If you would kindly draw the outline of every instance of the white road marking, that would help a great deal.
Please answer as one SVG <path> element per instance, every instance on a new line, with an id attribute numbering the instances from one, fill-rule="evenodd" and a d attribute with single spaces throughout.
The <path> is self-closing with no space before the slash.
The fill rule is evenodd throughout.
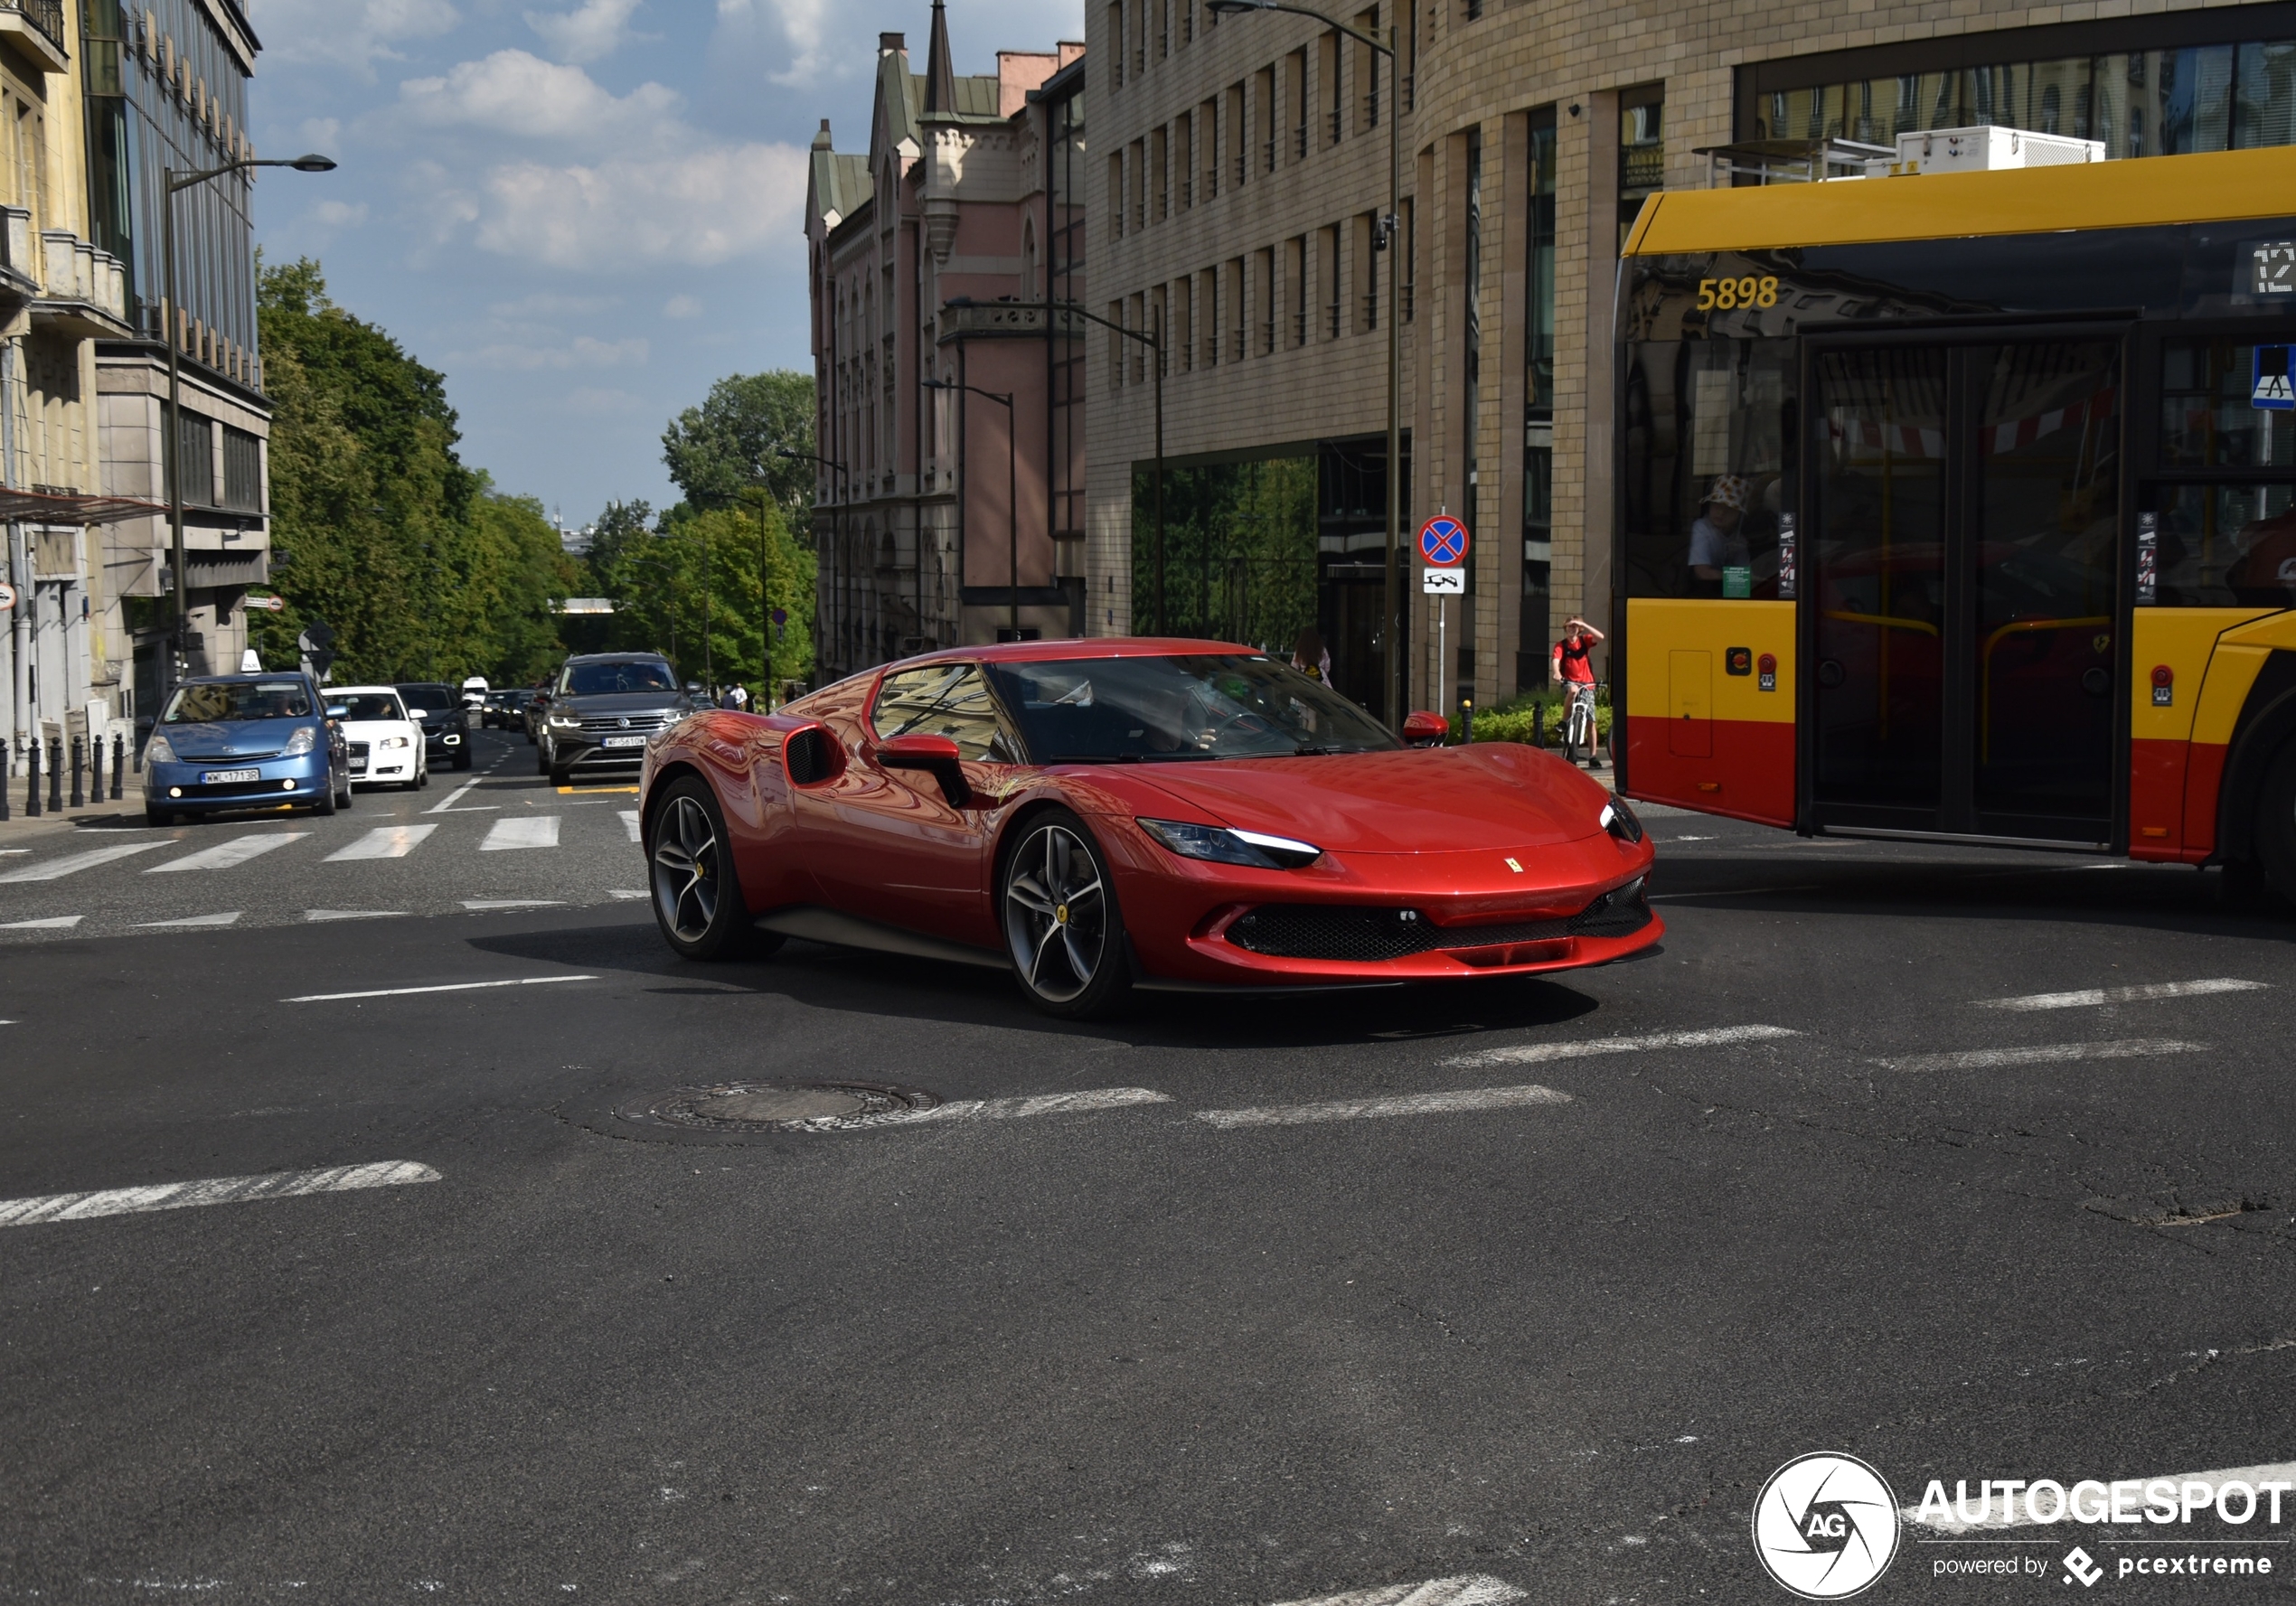
<path id="1" fill-rule="evenodd" d="M 149 867 L 145 873 L 224 869 L 233 868 L 311 833 L 302 831 L 254 833 L 232 839 L 166 863 Z"/>
<path id="2" fill-rule="evenodd" d="M 1910 1071 L 1985 1069 L 2004 1066 L 2145 1057 L 2205 1050 L 2207 1045 L 2169 1038 L 2129 1039 L 2005 1047 L 1877 1058 L 1869 1062 L 1889 1070 Z"/>
<path id="3" fill-rule="evenodd" d="M 2264 990 L 2267 983 L 2227 977 L 2185 981 L 2134 985 L 2106 989 L 2092 989 L 1977 1000 L 1980 1007 L 2013 1011 L 2032 1011 L 2164 1000 Z"/>
<path id="4" fill-rule="evenodd" d="M 0 925 L 0 930 L 13 929 L 20 930 L 68 929 L 85 920 L 82 915 L 67 916 L 24 920 Z"/>
<path id="5" fill-rule="evenodd" d="M 1467 1574 L 1419 1583 L 1382 1586 L 1279 1603 L 1279 1606 L 1505 1606 L 1527 1599 L 1526 1592 L 1493 1576 Z"/>
<path id="6" fill-rule="evenodd" d="M 438 829 L 435 823 L 373 829 L 359 839 L 326 857 L 324 862 L 332 862 L 404 858 Z"/>
<path id="7" fill-rule="evenodd" d="M 13 1226 L 331 1192 L 344 1191 L 441 1180 L 440 1173 L 419 1162 L 393 1161 L 142 1187 L 0 1200 L 0 1227 Z"/>
<path id="8" fill-rule="evenodd" d="M 462 901 L 462 906 L 470 911 L 494 911 L 543 906 L 560 906 L 564 900 L 530 899 L 476 899 Z"/>
<path id="9" fill-rule="evenodd" d="M 143 923 L 136 923 L 139 929 L 208 928 L 227 926 L 234 924 L 240 916 L 240 910 L 205 916 Z"/>
<path id="10" fill-rule="evenodd" d="M 1571 1095 L 1537 1084 L 1519 1086 L 1335 1101 L 1295 1105 L 1202 1111 L 1194 1112 L 1197 1119 L 1220 1129 L 1251 1126 L 1298 1124 L 1357 1119 L 1446 1113 L 1482 1110 L 1559 1104 L 1571 1102 Z"/>
<path id="11" fill-rule="evenodd" d="M 0 876 L 0 885 L 58 879 L 88 869 L 165 845 L 165 841 L 146 841 L 111 845 L 33 864 Z"/>
<path id="12" fill-rule="evenodd" d="M 494 822 L 480 847 L 480 851 L 494 851 L 551 848 L 559 846 L 560 814 L 546 814 L 528 817 L 512 817 Z"/>
<path id="13" fill-rule="evenodd" d="M 627 900 L 643 899 L 648 896 L 644 890 L 616 888 L 610 891 L 609 896 L 618 900 Z"/>
<path id="14" fill-rule="evenodd" d="M 618 811 L 619 817 L 626 826 L 629 841 L 635 843 L 642 841 L 639 814 L 635 810 Z"/>
<path id="15" fill-rule="evenodd" d="M 383 910 L 355 910 L 306 909 L 304 915 L 308 923 L 399 916 L 408 915 L 409 911 Z"/>
<path id="16" fill-rule="evenodd" d="M 2173 1485 L 2177 1492 L 2172 1498 L 2188 1515 L 2215 1504 L 2223 1485 L 2239 1483 L 2259 1492 L 2267 1483 L 2296 1484 L 2296 1463 L 2279 1463 L 2166 1476 L 2160 1478 L 2096 1480 L 2103 1494 L 2084 1493 L 2084 1508 L 2111 1501 L 2111 1490 L 2133 1491 L 2122 1497 L 2123 1510 L 2142 1508 L 2145 1486 L 2157 1481 Z M 2034 1526 L 2053 1526 L 2052 1521 L 2034 1519 L 2022 1492 L 2005 1500 L 1993 1491 L 1978 1521 L 1964 1521 L 1957 1509 L 1943 1518 L 1933 1512 L 1924 1519 L 1918 1503 L 1902 1507 L 1905 1519 L 1934 1532 L 1953 1534 Z M 2188 1488 L 2204 1491 L 2186 1505 Z M 2257 1492 L 2254 1498 L 2267 1505 L 2273 1497 Z M 2065 1511 L 2056 1522 L 2080 1520 Z M 2247 1503 L 2235 1490 L 2233 1498 Z"/>
<path id="17" fill-rule="evenodd" d="M 480 784 L 480 778 L 475 778 L 451 793 L 438 804 L 424 812 L 430 813 L 451 812 L 490 812 L 500 805 L 472 805 L 467 809 L 457 810 L 453 807 L 458 800 Z"/>
<path id="18" fill-rule="evenodd" d="M 999 1120 L 1021 1119 L 1040 1115 L 1089 1112 L 1172 1102 L 1168 1094 L 1143 1088 L 1120 1087 L 986 1100 L 953 1101 L 913 1114 L 872 1122 L 873 1125 L 971 1119 Z"/>
<path id="19" fill-rule="evenodd" d="M 1747 1026 L 1511 1046 L 1443 1059 L 1439 1064 L 1454 1066 L 1525 1064 L 1656 1049 L 1715 1047 L 1799 1036 L 1793 1028 L 1766 1025 Z"/>
<path id="20" fill-rule="evenodd" d="M 18 849 L 0 849 L 0 856 L 6 856 L 25 855 L 33 851 L 29 849 L 16 848 Z"/>
<path id="21" fill-rule="evenodd" d="M 404 988 L 295 996 L 279 1000 L 285 1002 L 330 1001 L 446 992 L 598 980 L 595 974 L 560 975 Z"/>

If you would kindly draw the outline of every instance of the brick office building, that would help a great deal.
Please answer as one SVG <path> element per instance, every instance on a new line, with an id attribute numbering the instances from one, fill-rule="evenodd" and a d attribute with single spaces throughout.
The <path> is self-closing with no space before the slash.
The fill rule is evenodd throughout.
<path id="1" fill-rule="evenodd" d="M 1397 265 L 1405 290 L 1407 520 L 1444 510 L 1467 519 L 1476 537 L 1468 596 L 1449 604 L 1454 662 L 1437 670 L 1431 601 L 1416 596 L 1407 657 L 1415 707 L 1499 700 L 1545 680 L 1547 646 L 1567 614 L 1612 615 L 1614 286 L 1620 234 L 1648 193 L 1711 183 L 1709 147 L 1762 139 L 1845 139 L 1887 145 L 1899 132 L 1990 122 L 2102 140 L 2111 159 L 2296 141 L 2296 7 L 2282 3 L 2200 7 L 1884 1 L 1855 8 L 1606 0 L 1532 5 L 1501 0 L 1434 0 L 1397 17 L 1386 5 L 1327 14 L 1383 37 L 1399 21 L 1407 157 Z M 1213 17 L 1199 0 L 1107 0 L 1089 10 L 1094 292 L 1106 315 L 1168 330 L 1165 605 L 1169 625 L 1281 644 L 1302 619 L 1320 624 L 1341 687 L 1376 708 L 1375 608 L 1384 502 L 1387 255 L 1372 249 L 1388 188 L 1388 77 L 1369 51 L 1305 18 L 1277 14 Z M 1094 629 L 1151 625 L 1154 583 L 1144 472 L 1154 453 L 1151 390 L 1140 369 L 1094 345 L 1087 529 Z"/>
<path id="2" fill-rule="evenodd" d="M 944 8 L 935 0 L 927 73 L 911 73 L 902 35 L 882 35 L 867 155 L 835 153 L 825 118 L 813 149 L 806 215 L 821 466 L 814 519 L 819 561 L 817 651 L 821 674 L 832 679 L 904 654 L 1013 634 L 1048 636 L 1082 633 L 1083 348 L 1068 322 L 996 304 L 1077 299 L 1082 286 L 1082 46 L 1069 42 L 1049 52 L 999 52 L 996 75 L 955 75 Z M 934 390 L 927 379 L 974 389 Z M 950 310 L 959 297 L 983 305 Z"/>

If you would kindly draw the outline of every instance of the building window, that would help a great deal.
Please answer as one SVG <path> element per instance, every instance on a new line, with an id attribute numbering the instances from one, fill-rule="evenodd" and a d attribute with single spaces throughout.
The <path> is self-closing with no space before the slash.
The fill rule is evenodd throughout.
<path id="1" fill-rule="evenodd" d="M 255 435 L 227 426 L 223 429 L 224 490 L 221 505 L 236 512 L 260 512 L 262 506 L 261 443 Z"/>
<path id="2" fill-rule="evenodd" d="M 1285 267 L 1293 303 L 1290 315 L 1289 343 L 1294 349 L 1306 344 L 1309 309 L 1306 236 L 1296 236 L 1286 242 Z"/>
<path id="3" fill-rule="evenodd" d="M 1618 160 L 1620 240 L 1622 245 L 1646 197 L 1664 188 L 1665 157 L 1662 138 L 1663 84 L 1645 84 L 1621 92 Z"/>
<path id="4" fill-rule="evenodd" d="M 1113 45 L 1111 52 L 1111 88 L 1121 88 L 1124 81 L 1124 16 L 1122 3 L 1108 5 L 1106 12 L 1106 33 Z"/>
<path id="5" fill-rule="evenodd" d="M 214 439 L 212 420 L 200 415 L 185 413 L 179 415 L 177 472 L 182 501 L 188 505 L 216 506 L 213 460 Z"/>
<path id="6" fill-rule="evenodd" d="M 1463 388 L 1462 417 L 1465 521 L 1472 534 L 1480 532 L 1478 496 L 1478 449 L 1480 388 L 1480 315 L 1483 143 L 1480 127 L 1466 135 L 1463 232 L 1462 249 L 1463 315 L 1461 349 Z M 1460 643 L 1455 669 L 1460 683 L 1458 697 L 1471 696 L 1475 671 L 1474 612 L 1478 562 L 1471 546 L 1465 591 L 1461 599 Z"/>
<path id="7" fill-rule="evenodd" d="M 1523 461 L 1522 521 L 1523 557 L 1517 667 L 1517 691 L 1529 693 L 1544 686 L 1548 679 L 1552 549 L 1553 439 L 1555 406 L 1557 210 L 1557 118 L 1551 105 L 1529 114 L 1524 361 L 1526 405 Z"/>

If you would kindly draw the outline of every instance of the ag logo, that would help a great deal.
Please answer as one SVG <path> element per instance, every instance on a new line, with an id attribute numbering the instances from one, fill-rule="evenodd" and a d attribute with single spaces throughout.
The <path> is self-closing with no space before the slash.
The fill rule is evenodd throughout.
<path id="1" fill-rule="evenodd" d="M 1893 1559 L 1900 1538 L 1897 1504 L 1885 1479 L 1866 1462 L 1844 1454 L 1821 1452 L 1799 1457 L 1777 1470 L 1763 1487 L 1753 1511 L 1753 1536 L 1757 1554 L 1774 1579 L 1792 1593 L 1807 1600 L 1831 1601 L 1856 1595 L 1881 1578 Z"/>

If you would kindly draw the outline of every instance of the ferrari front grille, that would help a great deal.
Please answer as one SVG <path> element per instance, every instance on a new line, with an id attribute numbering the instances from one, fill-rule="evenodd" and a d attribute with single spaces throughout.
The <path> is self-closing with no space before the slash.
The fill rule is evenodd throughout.
<path id="1" fill-rule="evenodd" d="M 1538 920 L 1446 927 L 1437 925 L 1415 910 L 1355 906 L 1270 905 L 1251 909 L 1228 926 L 1228 940 L 1266 956 L 1360 963 L 1380 963 L 1433 951 L 1455 951 L 1555 940 L 1575 936 L 1614 938 L 1631 935 L 1649 924 L 1651 916 L 1639 881 L 1601 896 L 1575 915 Z"/>

